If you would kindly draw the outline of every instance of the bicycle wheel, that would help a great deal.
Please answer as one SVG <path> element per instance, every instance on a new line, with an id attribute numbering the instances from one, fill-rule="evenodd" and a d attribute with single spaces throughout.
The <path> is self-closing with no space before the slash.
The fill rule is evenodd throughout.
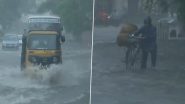
<path id="1" fill-rule="evenodd" d="M 126 52 L 126 54 L 125 59 L 126 57 L 125 61 L 126 67 L 126 71 L 128 71 L 132 69 L 132 65 L 133 57 L 134 55 L 132 54 L 134 54 L 133 49 L 134 48 L 129 47 Z"/>
<path id="2" fill-rule="evenodd" d="M 126 67 L 126 71 L 135 71 L 139 66 L 140 61 L 139 63 L 140 57 L 140 51 L 138 47 L 129 47 L 126 52 L 126 58 L 125 56 L 126 60 L 125 58 L 126 62 L 125 60 Z"/>
<path id="3" fill-rule="evenodd" d="M 135 48 L 132 61 L 131 64 L 133 72 L 134 71 L 138 70 L 140 68 L 141 58 L 141 52 L 140 48 L 136 47 L 138 48 Z"/>

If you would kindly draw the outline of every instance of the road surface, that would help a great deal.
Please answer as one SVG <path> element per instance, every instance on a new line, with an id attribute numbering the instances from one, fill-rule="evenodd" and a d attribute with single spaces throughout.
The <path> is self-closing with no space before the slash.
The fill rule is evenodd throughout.
<path id="1" fill-rule="evenodd" d="M 27 76 L 20 71 L 20 56 L 21 52 L 19 49 L 18 51 L 12 50 L 4 50 L 0 49 L 0 104 L 88 104 L 89 100 L 90 82 L 89 83 L 90 77 L 90 60 L 91 62 L 90 55 L 91 55 L 90 51 L 91 47 L 86 47 L 80 43 L 70 40 L 71 41 L 66 40 L 66 44 L 65 42 L 62 47 L 63 49 L 63 64 L 61 65 L 51 67 L 48 71 L 47 74 L 43 74 L 43 79 L 31 78 L 33 77 Z M 50 83 L 51 78 L 57 78 L 54 80 L 58 80 L 54 83 Z M 68 39 L 67 36 L 66 39 Z"/>
<path id="2" fill-rule="evenodd" d="M 184 65 L 185 59 L 185 46 L 184 48 L 185 41 L 178 41 L 158 40 L 158 63 L 156 71 L 151 70 L 144 72 L 134 72 L 130 71 L 125 73 L 125 65 L 123 61 L 124 57 L 125 49 L 122 47 L 118 47 L 115 40 L 120 28 L 118 27 L 96 27 L 94 31 L 94 36 L 93 69 L 93 76 L 92 81 L 93 79 L 92 88 L 92 104 L 184 104 L 185 102 L 184 95 L 185 97 L 185 63 Z"/>

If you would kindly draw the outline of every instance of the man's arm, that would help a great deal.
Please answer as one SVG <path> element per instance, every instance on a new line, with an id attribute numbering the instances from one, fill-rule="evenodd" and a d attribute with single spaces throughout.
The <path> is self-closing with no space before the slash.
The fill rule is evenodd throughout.
<path id="1" fill-rule="evenodd" d="M 135 31 L 137 32 L 133 35 L 138 36 L 143 33 L 144 27 L 142 27 L 137 31 Z"/>

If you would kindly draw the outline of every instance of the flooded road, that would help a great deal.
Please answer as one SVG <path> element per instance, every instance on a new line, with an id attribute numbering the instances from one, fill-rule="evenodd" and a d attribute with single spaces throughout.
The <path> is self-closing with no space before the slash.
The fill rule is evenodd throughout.
<path id="1" fill-rule="evenodd" d="M 94 29 L 96 37 L 94 41 L 93 63 L 92 94 L 92 104 L 184 104 L 185 102 L 184 95 L 185 97 L 185 67 L 184 63 L 185 59 L 185 47 L 181 44 L 185 44 L 185 40 L 158 40 L 158 57 L 156 70 L 149 70 L 145 72 L 134 72 L 130 71 L 125 73 L 125 62 L 124 64 L 125 49 L 122 47 L 118 47 L 115 40 L 117 35 L 119 31 L 119 27 L 108 27 L 100 28 L 98 27 Z M 150 69 L 150 58 L 148 61 L 148 69 Z"/>
<path id="2" fill-rule="evenodd" d="M 22 72 L 20 70 L 20 56 L 21 52 L 19 49 L 18 51 L 12 50 L 0 50 L 0 103 L 3 104 L 87 104 L 89 101 L 90 69 L 90 60 L 91 62 L 90 55 L 90 48 L 84 47 L 82 47 L 80 43 L 74 42 L 67 43 L 69 42 L 67 42 L 62 46 L 63 50 L 63 64 L 61 65 L 53 66 L 42 75 L 45 76 L 41 79 L 34 78 L 26 75 Z M 54 77 L 54 83 L 51 83 L 51 79 L 52 81 Z"/>

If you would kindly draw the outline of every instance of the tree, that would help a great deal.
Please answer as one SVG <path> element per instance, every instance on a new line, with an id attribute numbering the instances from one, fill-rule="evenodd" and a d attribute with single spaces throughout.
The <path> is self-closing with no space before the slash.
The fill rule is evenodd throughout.
<path id="1" fill-rule="evenodd" d="M 168 13 L 169 9 L 169 5 L 170 3 L 168 2 L 172 0 L 142 0 L 142 5 L 144 12 L 148 15 L 159 15 L 157 16 L 162 15 L 164 15 Z"/>
<path id="2" fill-rule="evenodd" d="M 34 1 L 32 0 L 0 0 L 0 26 L 1 24 L 4 30 L 9 29 L 9 28 L 12 24 L 15 21 L 19 19 L 20 19 L 20 18 L 22 14 L 27 12 L 28 13 L 29 13 L 29 9 L 31 8 L 30 2 Z"/>
<path id="3" fill-rule="evenodd" d="M 65 29 L 69 32 L 72 32 L 76 37 L 80 37 L 79 35 L 84 31 L 89 30 L 91 29 L 92 21 L 92 13 L 93 9 L 92 0 L 49 0 L 42 5 L 41 6 L 39 10 L 41 12 L 51 11 L 55 14 L 59 15 L 62 19 L 64 24 Z"/>
<path id="4" fill-rule="evenodd" d="M 19 5 L 21 1 L 22 0 L 0 0 L 0 24 L 5 28 L 7 28 L 11 25 L 12 21 L 13 21 L 20 17 L 20 13 L 19 11 L 20 5 Z"/>
<path id="5" fill-rule="evenodd" d="M 177 5 L 176 3 L 177 8 L 177 12 L 178 18 L 181 22 L 182 21 L 184 29 L 185 27 L 185 11 L 184 13 L 185 7 L 185 1 L 183 0 L 176 0 Z"/>
<path id="6" fill-rule="evenodd" d="M 138 13 L 138 5 L 140 0 L 128 0 L 128 14 L 131 16 L 133 16 Z"/>
<path id="7" fill-rule="evenodd" d="M 185 28 L 185 11 L 184 13 L 185 7 L 185 0 L 144 0 L 148 2 L 145 2 L 145 5 L 149 7 L 145 9 L 149 10 L 151 13 L 151 9 L 153 8 L 157 9 L 155 8 L 160 8 L 162 13 L 172 13 L 170 14 L 176 13 L 179 21 L 181 21 L 181 22 L 184 26 Z M 158 5 L 154 7 L 153 5 L 155 5 L 153 4 Z M 158 10 L 157 12 L 159 12 Z"/>

